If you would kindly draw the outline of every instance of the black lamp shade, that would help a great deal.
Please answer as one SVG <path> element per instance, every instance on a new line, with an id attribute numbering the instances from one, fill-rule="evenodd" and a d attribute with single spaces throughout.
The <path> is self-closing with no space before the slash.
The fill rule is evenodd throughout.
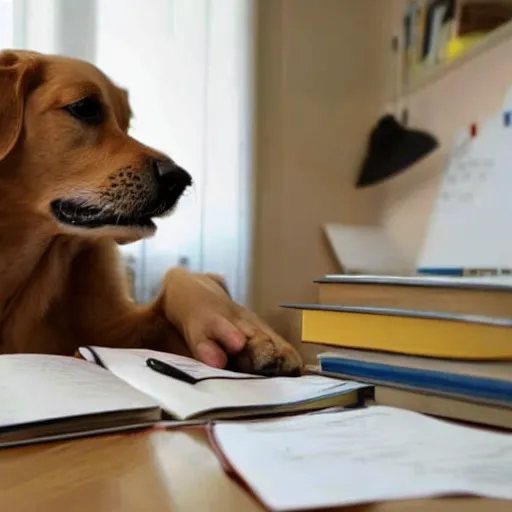
<path id="1" fill-rule="evenodd" d="M 386 115 L 381 118 L 370 134 L 367 152 L 355 186 L 361 188 L 373 185 L 400 173 L 423 158 L 438 147 L 438 140 L 432 135 L 423 131 L 406 128 L 391 115 Z"/>

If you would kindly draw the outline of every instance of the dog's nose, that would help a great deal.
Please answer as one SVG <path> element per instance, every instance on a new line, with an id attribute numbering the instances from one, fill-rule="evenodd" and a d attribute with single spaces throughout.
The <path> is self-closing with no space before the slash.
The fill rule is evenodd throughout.
<path id="1" fill-rule="evenodd" d="M 161 185 L 169 189 L 179 186 L 184 188 L 192 184 L 192 179 L 189 173 L 179 166 L 170 160 L 153 160 L 153 167 L 156 179 L 159 185 Z"/>

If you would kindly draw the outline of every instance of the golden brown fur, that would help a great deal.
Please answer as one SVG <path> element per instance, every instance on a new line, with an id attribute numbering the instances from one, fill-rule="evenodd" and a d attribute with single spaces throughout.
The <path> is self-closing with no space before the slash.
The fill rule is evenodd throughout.
<path id="1" fill-rule="evenodd" d="M 88 228 L 69 220 L 62 222 L 63 201 L 71 201 L 73 217 L 81 207 L 92 208 L 91 216 L 112 212 L 119 216 L 146 215 L 151 201 L 156 205 L 155 215 L 172 208 L 170 199 L 162 207 L 157 200 L 160 193 L 171 194 L 174 184 L 165 182 L 165 191 L 161 191 L 160 173 L 155 174 L 155 162 L 164 162 L 168 167 L 175 164 L 165 156 L 126 135 L 131 115 L 127 95 L 92 65 L 76 60 L 21 51 L 0 52 L 0 353 L 21 352 L 41 352 L 72 355 L 80 345 L 95 344 L 113 347 L 144 347 L 173 352 L 190 353 L 208 363 L 223 366 L 229 353 L 237 369 L 270 374 L 294 374 L 302 365 L 296 351 L 254 315 L 230 299 L 220 278 L 206 274 L 193 274 L 180 269 L 170 270 L 164 278 L 160 295 L 151 305 L 139 306 L 130 299 L 116 244 L 134 241 L 154 233 L 151 225 L 118 225 L 112 222 Z M 73 117 L 66 108 L 85 97 L 99 98 L 102 106 L 102 122 L 92 127 Z M 78 219 L 88 221 L 87 210 Z"/>

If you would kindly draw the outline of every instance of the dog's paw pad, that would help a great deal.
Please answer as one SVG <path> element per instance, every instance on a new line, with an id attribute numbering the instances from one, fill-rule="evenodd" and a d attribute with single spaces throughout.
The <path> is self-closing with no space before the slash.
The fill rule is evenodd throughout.
<path id="1" fill-rule="evenodd" d="M 249 339 L 244 349 L 235 357 L 235 363 L 238 370 L 243 372 L 267 376 L 299 376 L 302 372 L 303 364 L 300 356 L 296 350 L 289 344 L 277 336 L 270 336 L 260 331 L 254 336 Z"/>

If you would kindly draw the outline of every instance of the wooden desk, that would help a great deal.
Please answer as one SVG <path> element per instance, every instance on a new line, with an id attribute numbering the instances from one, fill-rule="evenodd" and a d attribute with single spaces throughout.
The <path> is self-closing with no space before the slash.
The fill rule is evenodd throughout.
<path id="1" fill-rule="evenodd" d="M 202 431 L 198 430 L 158 432 L 101 437 L 0 451 L 0 510 L 7 512 L 156 512 L 183 511 L 255 512 L 264 510 L 247 492 L 224 474 Z M 464 498 L 391 502 L 342 510 L 365 512 L 453 512 L 457 511 L 510 512 L 512 506 L 510 502 Z"/>

